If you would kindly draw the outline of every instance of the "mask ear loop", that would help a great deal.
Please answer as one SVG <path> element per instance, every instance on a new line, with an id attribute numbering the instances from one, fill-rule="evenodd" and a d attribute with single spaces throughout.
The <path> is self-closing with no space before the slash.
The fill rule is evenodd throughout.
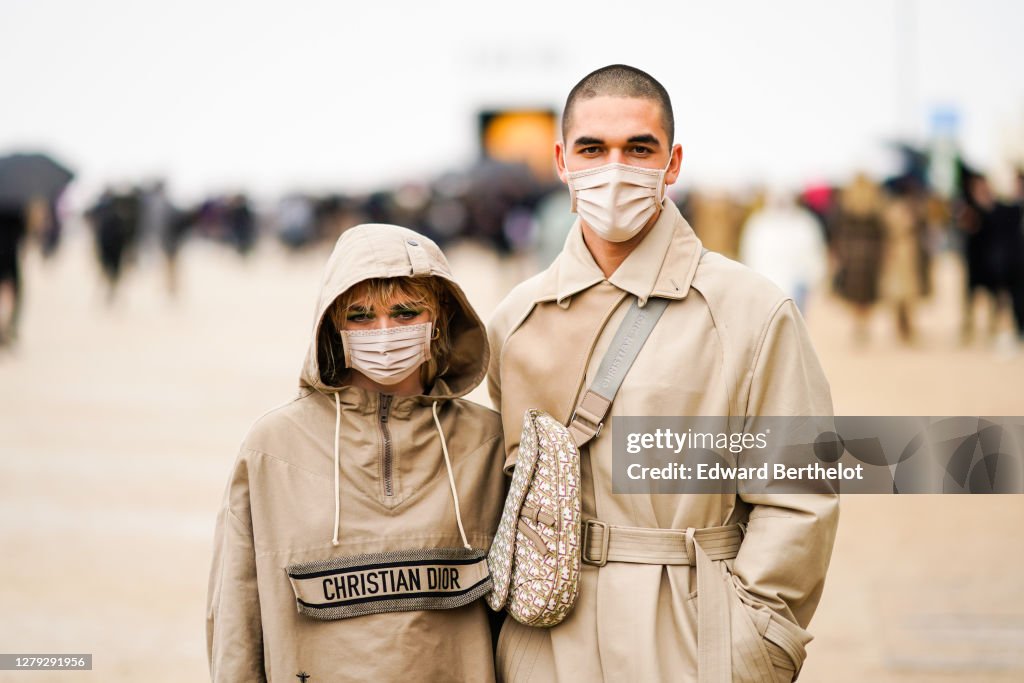
<path id="1" fill-rule="evenodd" d="M 668 163 L 665 168 L 661 170 L 659 181 L 657 201 L 659 205 L 663 202 L 667 194 L 667 187 L 665 178 L 673 160 L 674 144 L 670 149 L 670 151 Z"/>
<path id="2" fill-rule="evenodd" d="M 566 156 L 566 150 L 563 142 L 563 152 L 562 156 L 564 169 L 566 174 L 566 184 L 570 193 L 570 213 L 576 213 L 576 193 L 574 185 L 572 181 L 571 172 L 568 167 Z"/>

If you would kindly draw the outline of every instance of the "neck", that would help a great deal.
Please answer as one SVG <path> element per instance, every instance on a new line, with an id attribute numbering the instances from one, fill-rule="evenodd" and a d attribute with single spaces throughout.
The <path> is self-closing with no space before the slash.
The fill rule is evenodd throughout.
<path id="1" fill-rule="evenodd" d="M 621 242 L 612 242 L 599 237 L 585 222 L 581 221 L 583 239 L 585 244 L 605 278 L 609 278 L 643 240 L 652 229 L 660 216 L 661 208 L 659 207 L 657 211 L 639 233 L 628 240 Z"/>

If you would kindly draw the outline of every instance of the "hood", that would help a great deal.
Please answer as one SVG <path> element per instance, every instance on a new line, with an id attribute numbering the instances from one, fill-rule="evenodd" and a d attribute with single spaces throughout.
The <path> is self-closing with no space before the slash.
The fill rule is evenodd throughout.
<path id="1" fill-rule="evenodd" d="M 363 224 L 345 231 L 338 240 L 327 264 L 321 284 L 310 342 L 301 373 L 300 386 L 330 393 L 339 388 L 323 383 L 320 370 L 321 364 L 320 349 L 328 342 L 341 346 L 341 338 L 327 314 L 331 305 L 338 297 L 357 284 L 368 279 L 410 276 L 432 276 L 442 280 L 449 293 L 447 305 L 456 307 L 450 324 L 451 354 L 447 368 L 435 381 L 429 395 L 436 398 L 452 398 L 465 395 L 477 386 L 485 375 L 489 357 L 489 352 L 484 325 L 453 278 L 448 262 L 438 246 L 431 240 L 411 230 L 399 226 L 382 224 Z M 336 362 L 344 364 L 343 354 L 337 353 Z"/>

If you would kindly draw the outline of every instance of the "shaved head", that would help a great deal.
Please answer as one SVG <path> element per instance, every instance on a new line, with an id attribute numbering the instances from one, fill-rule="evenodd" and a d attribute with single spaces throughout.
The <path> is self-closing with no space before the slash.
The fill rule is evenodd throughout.
<path id="1" fill-rule="evenodd" d="M 670 98 L 664 87 L 646 72 L 626 65 L 617 64 L 601 68 L 584 77 L 569 93 L 563 112 L 562 125 L 562 133 L 563 141 L 567 140 L 572 121 L 573 108 L 578 100 L 604 96 L 646 99 L 654 101 L 660 105 L 662 124 L 668 138 L 667 143 L 671 148 L 674 138 L 674 118 Z"/>

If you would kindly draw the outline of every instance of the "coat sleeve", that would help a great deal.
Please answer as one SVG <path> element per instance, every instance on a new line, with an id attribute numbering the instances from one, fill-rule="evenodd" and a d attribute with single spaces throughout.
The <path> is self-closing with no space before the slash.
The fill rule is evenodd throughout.
<path id="1" fill-rule="evenodd" d="M 821 596 L 834 542 L 838 520 L 838 496 L 834 494 L 806 493 L 745 493 L 739 497 L 751 506 L 746 534 L 734 563 L 734 580 L 739 590 L 805 629 L 811 619 Z M 787 299 L 776 308 L 764 332 L 754 357 L 745 414 L 749 419 L 753 416 L 832 416 L 831 396 L 826 378 L 812 346 L 801 316 L 792 301 Z"/>
<path id="2" fill-rule="evenodd" d="M 213 682 L 248 681 L 265 681 L 262 633 L 253 534 L 249 504 L 248 468 L 245 458 L 240 457 L 217 519 L 207 601 L 207 647 L 211 678 Z"/>
<path id="3" fill-rule="evenodd" d="M 523 413 L 502 402 L 502 368 L 505 364 L 503 359 L 506 343 L 532 311 L 537 300 L 540 278 L 545 275 L 546 271 L 515 287 L 498 305 L 487 326 L 490 357 L 487 375 L 487 387 L 493 409 L 501 413 L 505 443 L 505 457 L 504 470 L 510 476 L 516 462 Z"/>
<path id="4" fill-rule="evenodd" d="M 498 321 L 492 320 L 487 327 L 489 347 L 491 351 L 487 376 L 487 385 L 489 397 L 493 408 L 500 412 L 501 405 L 500 358 L 504 339 L 503 334 L 495 328 Z"/>
<path id="5" fill-rule="evenodd" d="M 490 356 L 487 378 L 488 393 L 494 410 L 498 411 L 502 419 L 503 433 L 506 413 L 502 406 L 501 375 L 501 357 L 509 326 L 507 310 L 503 310 L 507 302 L 503 302 L 487 327 Z M 510 476 L 516 461 L 518 438 L 513 440 L 506 431 L 502 451 L 505 473 Z"/>

